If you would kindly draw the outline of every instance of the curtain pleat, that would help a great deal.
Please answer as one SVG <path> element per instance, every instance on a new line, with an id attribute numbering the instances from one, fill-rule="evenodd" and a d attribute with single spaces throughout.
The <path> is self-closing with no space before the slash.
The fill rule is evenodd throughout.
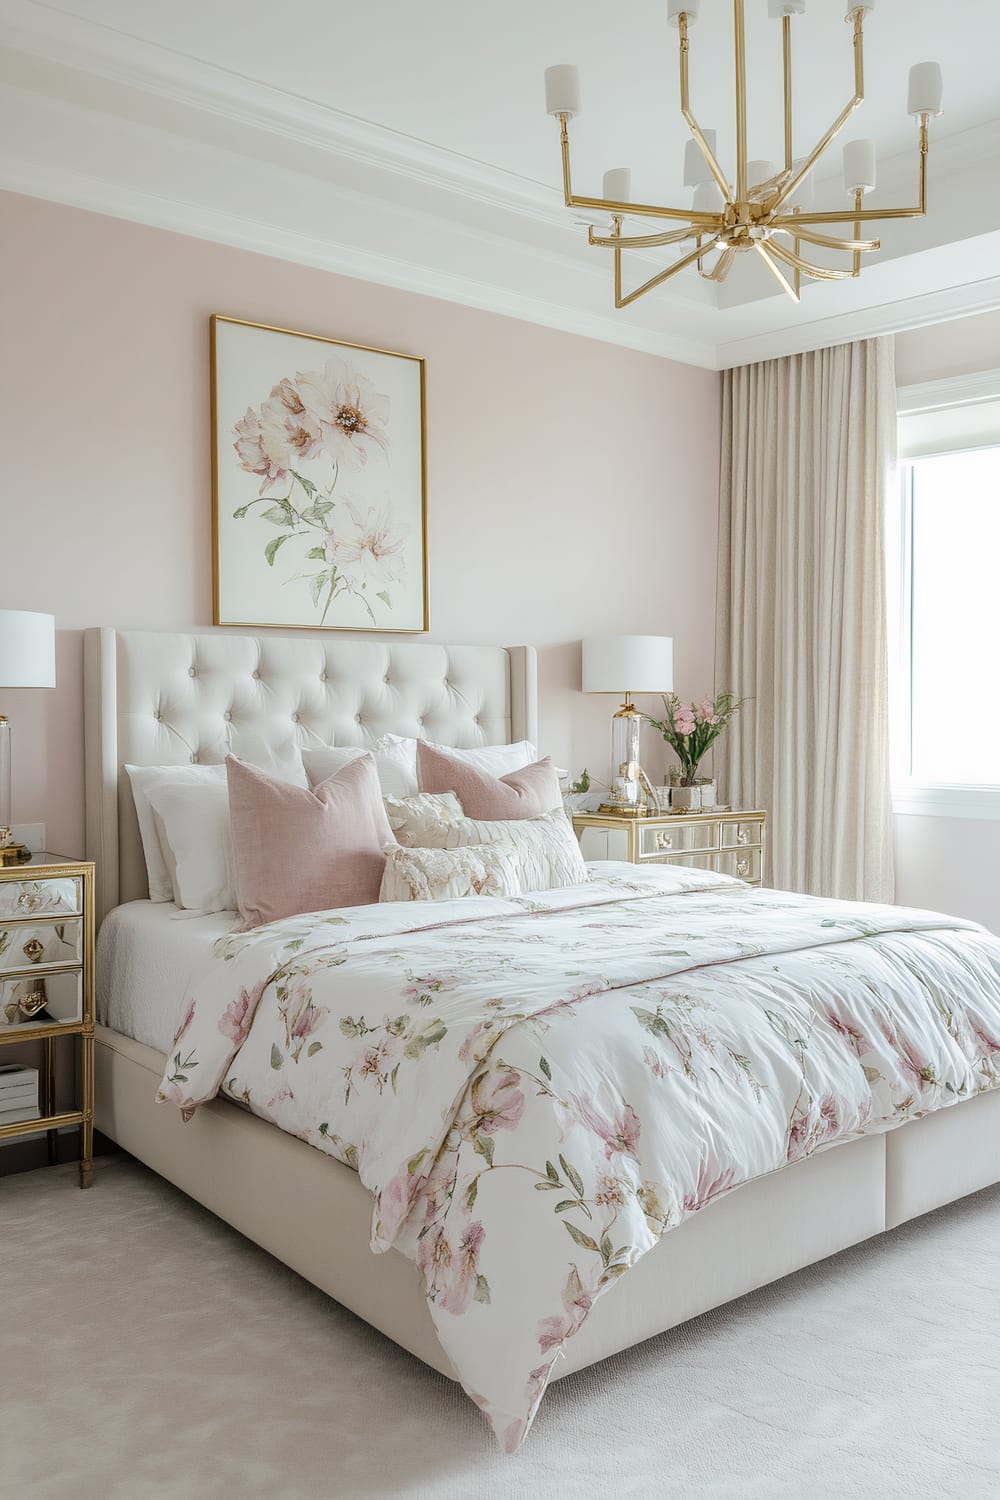
<path id="1" fill-rule="evenodd" d="M 884 501 L 894 458 L 895 388 L 892 340 L 885 337 L 729 370 L 724 377 L 716 684 L 748 700 L 719 744 L 715 762 L 721 786 L 732 804 L 768 810 L 767 880 L 781 888 L 851 899 L 893 900 L 885 588 Z"/>

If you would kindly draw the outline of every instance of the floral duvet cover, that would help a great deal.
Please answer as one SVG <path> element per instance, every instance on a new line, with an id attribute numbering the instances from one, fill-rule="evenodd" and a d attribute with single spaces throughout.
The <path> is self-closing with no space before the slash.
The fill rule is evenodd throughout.
<path id="1" fill-rule="evenodd" d="M 761 891 L 693 869 L 604 865 L 587 885 L 525 897 L 386 904 L 293 918 L 224 939 L 189 993 L 159 1096 L 186 1114 L 221 1092 L 356 1170 L 374 1198 L 372 1249 L 396 1246 L 420 1267 L 433 1322 L 464 1388 L 486 1413 L 506 1450 L 516 1450 L 527 1432 L 555 1362 L 593 1306 L 667 1231 L 720 1195 L 835 1141 L 883 1129 L 997 1086 L 1000 1081 L 1000 940 L 972 924 L 930 913 Z"/>

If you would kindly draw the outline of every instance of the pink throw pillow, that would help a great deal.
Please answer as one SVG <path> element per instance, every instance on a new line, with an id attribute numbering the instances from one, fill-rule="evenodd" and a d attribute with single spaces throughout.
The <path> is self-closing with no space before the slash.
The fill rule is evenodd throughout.
<path id="1" fill-rule="evenodd" d="M 292 915 L 378 902 L 385 864 L 384 847 L 395 842 L 387 820 L 373 756 L 365 753 L 311 791 L 274 778 L 230 755 L 226 763 L 238 903 L 244 931 Z"/>
<path id="2" fill-rule="evenodd" d="M 417 741 L 417 764 L 420 791 L 438 794 L 455 792 L 467 818 L 485 821 L 527 819 L 542 815 L 561 805 L 558 777 L 549 757 L 499 778 Z"/>

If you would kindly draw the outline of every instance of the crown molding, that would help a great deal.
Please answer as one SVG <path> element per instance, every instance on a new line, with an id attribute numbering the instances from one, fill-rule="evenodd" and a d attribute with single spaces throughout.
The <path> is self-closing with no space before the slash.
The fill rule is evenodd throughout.
<path id="1" fill-rule="evenodd" d="M 190 202 L 134 189 L 96 176 L 86 176 L 54 166 L 6 158 L 0 164 L 0 188 L 210 241 L 471 307 L 707 369 L 716 369 L 714 348 L 710 343 L 625 323 L 515 291 L 334 240 L 301 234 L 280 226 L 211 209 Z"/>
<path id="2" fill-rule="evenodd" d="M 960 406 L 968 406 L 997 401 L 1000 396 L 1000 369 L 993 369 L 897 388 L 897 410 L 900 415 L 911 415 Z"/>

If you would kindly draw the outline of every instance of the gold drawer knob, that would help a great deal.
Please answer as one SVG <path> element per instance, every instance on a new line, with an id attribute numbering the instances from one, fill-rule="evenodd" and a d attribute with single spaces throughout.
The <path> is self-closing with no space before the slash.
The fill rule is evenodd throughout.
<path id="1" fill-rule="evenodd" d="M 41 961 L 44 951 L 44 947 L 41 941 L 36 938 L 32 938 L 23 945 L 23 953 L 30 963 L 36 964 Z"/>
<path id="2" fill-rule="evenodd" d="M 744 846 L 748 844 L 750 836 L 748 830 L 741 828 L 739 828 L 737 832 L 737 843 Z"/>
<path id="3" fill-rule="evenodd" d="M 673 848 L 673 838 L 672 834 L 665 831 L 659 831 L 656 835 L 656 847 L 659 851 Z"/>
<path id="4" fill-rule="evenodd" d="M 748 857 L 737 860 L 737 875 L 742 878 L 747 877 L 751 871 L 751 861 Z"/>

